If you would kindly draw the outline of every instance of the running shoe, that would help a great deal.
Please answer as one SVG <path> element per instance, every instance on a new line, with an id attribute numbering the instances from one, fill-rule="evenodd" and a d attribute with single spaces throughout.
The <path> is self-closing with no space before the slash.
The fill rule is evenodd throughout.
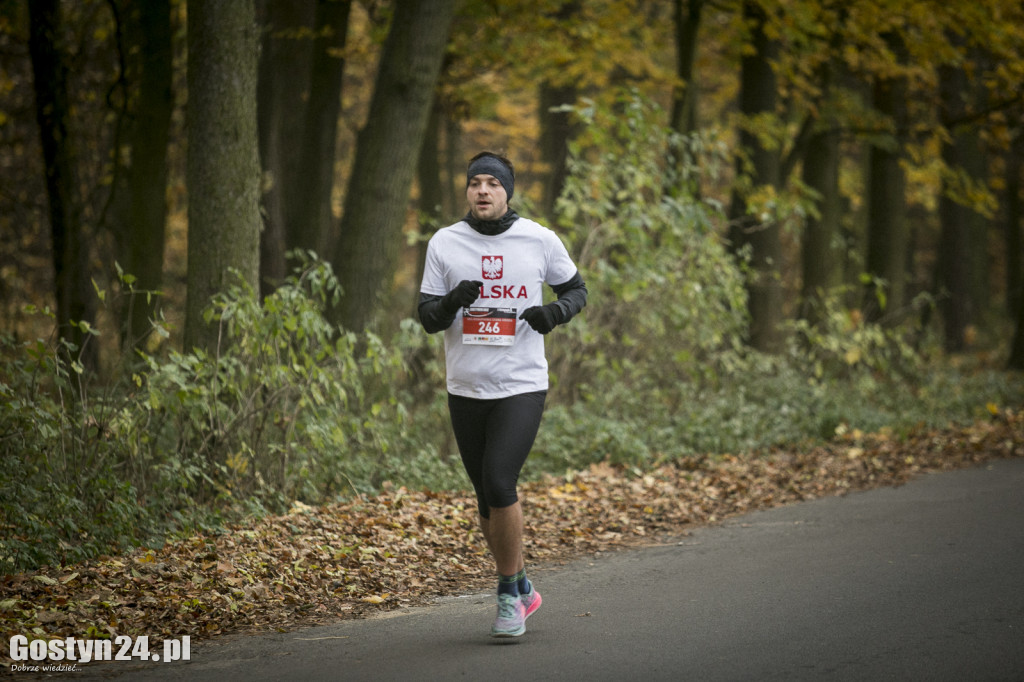
<path id="1" fill-rule="evenodd" d="M 498 599 L 497 616 L 491 631 L 492 637 L 517 637 L 525 633 L 526 608 L 519 597 L 505 594 L 499 594 Z"/>
<path id="2" fill-rule="evenodd" d="M 534 586 L 529 593 L 520 595 L 520 599 L 525 609 L 524 620 L 534 613 L 542 604 L 542 598 L 535 586 Z"/>

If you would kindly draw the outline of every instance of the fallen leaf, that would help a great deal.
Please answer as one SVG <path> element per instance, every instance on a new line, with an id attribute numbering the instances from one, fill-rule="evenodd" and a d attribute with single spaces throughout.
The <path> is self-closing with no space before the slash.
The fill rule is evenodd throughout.
<path id="1" fill-rule="evenodd" d="M 0 577 L 0 625 L 5 633 L 26 633 L 39 638 L 191 635 L 194 641 L 230 632 L 287 630 L 433 601 L 438 597 L 494 588 L 494 566 L 479 528 L 472 494 L 409 490 L 392 487 L 374 498 L 364 496 L 324 507 L 293 507 L 299 512 L 266 518 L 216 534 L 184 538 L 157 549 L 141 549 L 116 558 L 104 557 L 71 566 Z M 817 446 L 762 454 L 698 457 L 642 471 L 602 462 L 562 477 L 547 476 L 519 487 L 527 526 L 523 547 L 531 565 L 554 563 L 623 546 L 658 543 L 716 519 L 803 500 L 904 482 L 919 473 L 972 466 L 989 459 L 1024 456 L 1024 415 L 1004 408 L 998 417 L 966 427 L 898 435 L 884 430 L 870 435 L 849 427 L 837 429 L 835 441 Z"/>

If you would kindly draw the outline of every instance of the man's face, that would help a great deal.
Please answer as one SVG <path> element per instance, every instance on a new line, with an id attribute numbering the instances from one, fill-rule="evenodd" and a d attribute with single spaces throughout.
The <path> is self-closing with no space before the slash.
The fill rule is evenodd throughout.
<path id="1" fill-rule="evenodd" d="M 481 174 L 473 177 L 469 182 L 466 192 L 470 210 L 474 217 L 480 220 L 496 220 L 504 215 L 508 211 L 507 194 L 503 186 L 494 176 L 487 174 Z"/>

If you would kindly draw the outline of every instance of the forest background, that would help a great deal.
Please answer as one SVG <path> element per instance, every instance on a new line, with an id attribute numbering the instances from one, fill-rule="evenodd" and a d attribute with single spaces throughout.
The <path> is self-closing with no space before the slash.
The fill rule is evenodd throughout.
<path id="1" fill-rule="evenodd" d="M 553 385 L 545 424 L 525 476 L 607 462 L 636 469 L 882 431 L 897 437 L 1021 408 L 1024 350 L 1020 212 L 1024 69 L 1024 6 L 1007 0 L 944 2 L 786 0 L 370 1 L 1 0 L 0 13 L 0 574 L 82 558 L 244 518 L 376 491 L 388 483 L 437 490 L 466 487 L 446 417 L 441 344 L 417 327 L 414 310 L 426 239 L 464 214 L 464 161 L 481 148 L 505 153 L 516 163 L 515 210 L 553 227 L 566 242 L 592 293 L 585 313 L 547 339 Z"/>

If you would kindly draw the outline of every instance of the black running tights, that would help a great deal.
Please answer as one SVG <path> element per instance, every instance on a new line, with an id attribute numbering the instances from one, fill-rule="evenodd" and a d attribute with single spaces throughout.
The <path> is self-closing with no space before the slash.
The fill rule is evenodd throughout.
<path id="1" fill-rule="evenodd" d="M 464 466 L 476 492 L 479 512 L 483 518 L 489 518 L 489 509 L 509 506 L 518 501 L 516 486 L 520 472 L 530 451 L 539 428 L 546 397 L 546 390 L 490 400 L 474 399 L 449 394 L 449 409 L 454 432 Z"/>

